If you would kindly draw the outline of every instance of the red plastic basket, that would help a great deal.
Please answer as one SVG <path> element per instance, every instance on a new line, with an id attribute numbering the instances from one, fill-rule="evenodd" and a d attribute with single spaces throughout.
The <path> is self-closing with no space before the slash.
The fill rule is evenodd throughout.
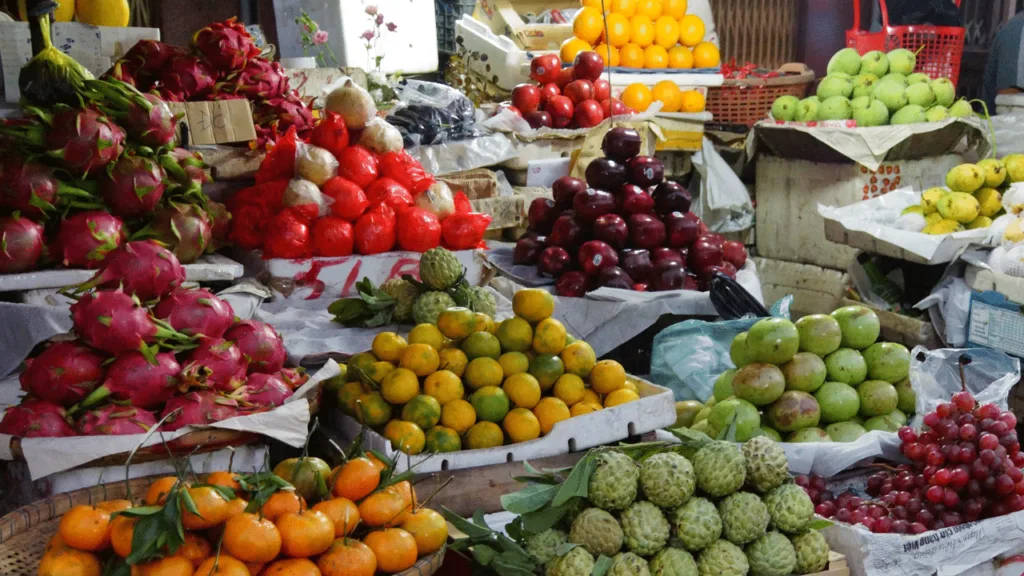
<path id="1" fill-rule="evenodd" d="M 815 78 L 814 72 L 805 65 L 798 63 L 788 63 L 780 67 L 781 76 L 766 79 L 753 77 L 740 80 L 727 78 L 722 86 L 708 88 L 706 106 L 706 110 L 712 113 L 715 123 L 751 126 L 768 117 L 773 104 L 779 96 L 790 95 L 803 98 Z"/>
<path id="2" fill-rule="evenodd" d="M 890 26 L 886 1 L 880 0 L 882 20 L 882 31 L 872 32 L 860 29 L 861 15 L 858 6 L 858 0 L 854 0 L 854 21 L 853 28 L 847 31 L 847 45 L 855 49 L 861 54 L 874 50 L 878 50 L 887 52 L 897 48 L 904 48 L 917 53 L 915 72 L 925 73 L 932 78 L 947 77 L 956 85 L 958 81 L 965 39 L 965 28 L 959 27 L 921 25 Z M 954 0 L 958 8 L 962 0 Z"/>

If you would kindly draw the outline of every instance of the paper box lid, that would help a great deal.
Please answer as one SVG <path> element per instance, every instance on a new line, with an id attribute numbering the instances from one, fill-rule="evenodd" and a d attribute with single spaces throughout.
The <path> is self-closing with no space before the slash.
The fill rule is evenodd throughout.
<path id="1" fill-rule="evenodd" d="M 557 49 L 565 40 L 572 36 L 572 26 L 567 17 L 565 23 L 540 24 L 530 24 L 523 18 L 523 14 L 539 13 L 549 10 L 578 9 L 580 4 L 573 0 L 478 0 L 472 16 L 488 25 L 493 33 L 510 37 L 522 48 L 529 50 Z"/>

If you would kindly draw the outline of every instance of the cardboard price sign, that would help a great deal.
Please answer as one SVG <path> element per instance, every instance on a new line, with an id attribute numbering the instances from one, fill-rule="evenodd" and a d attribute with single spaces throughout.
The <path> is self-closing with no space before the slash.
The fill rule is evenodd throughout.
<path id="1" fill-rule="evenodd" d="M 190 135 L 190 143 L 200 145 L 222 144 L 252 141 L 256 138 L 255 126 L 253 121 L 250 103 L 247 99 L 233 99 L 227 100 L 182 103 L 167 102 L 173 113 L 183 113 L 182 123 L 188 126 Z"/>

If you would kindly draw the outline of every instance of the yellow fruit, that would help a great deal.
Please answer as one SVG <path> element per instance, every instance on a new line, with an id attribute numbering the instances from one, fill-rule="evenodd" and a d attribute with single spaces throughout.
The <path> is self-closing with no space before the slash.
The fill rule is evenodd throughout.
<path id="1" fill-rule="evenodd" d="M 571 37 L 564 41 L 560 48 L 560 57 L 564 63 L 572 63 L 576 57 L 580 52 L 590 50 L 591 46 L 585 41 L 575 37 Z"/>
<path id="2" fill-rule="evenodd" d="M 503 420 L 503 428 L 513 443 L 523 442 L 535 439 L 540 436 L 540 423 L 537 417 L 529 410 L 525 408 L 517 408 L 510 411 Z"/>
<path id="3" fill-rule="evenodd" d="M 620 65 L 629 68 L 643 68 L 644 62 L 644 53 L 642 47 L 634 43 L 629 43 L 619 48 Z"/>
<path id="4" fill-rule="evenodd" d="M 57 5 L 53 13 L 53 20 L 56 22 L 71 22 L 75 15 L 76 3 L 74 0 L 58 0 Z M 27 4 L 26 0 L 18 0 L 17 5 L 18 19 L 21 21 L 28 21 L 27 8 Z"/>
<path id="5" fill-rule="evenodd" d="M 411 344 L 406 349 L 401 358 L 400 365 L 403 368 L 407 368 L 420 377 L 424 377 L 432 373 L 438 369 L 439 363 L 439 355 L 437 350 L 430 346 L 425 344 Z"/>
<path id="6" fill-rule="evenodd" d="M 563 374 L 556 382 L 554 386 L 554 396 L 560 399 L 568 406 L 572 406 L 582 401 L 584 397 L 585 384 L 581 378 L 572 374 Z"/>
<path id="7" fill-rule="evenodd" d="M 720 66 L 721 60 L 719 51 L 711 42 L 700 42 L 693 50 L 694 66 L 697 68 L 714 68 Z"/>
<path id="8" fill-rule="evenodd" d="M 426 442 L 425 446 L 428 451 L 440 453 L 447 452 L 455 452 L 461 450 L 461 439 L 459 433 L 453 429 L 438 425 L 431 429 L 426 435 Z"/>
<path id="9" fill-rule="evenodd" d="M 583 7 L 577 12 L 572 24 L 574 35 L 592 45 L 600 38 L 604 31 L 604 18 L 600 9 L 587 7 Z"/>
<path id="10" fill-rule="evenodd" d="M 583 398 L 580 403 L 589 403 L 596 404 L 600 407 L 603 403 L 602 398 L 595 392 L 592 389 L 588 388 L 584 391 Z"/>
<path id="11" fill-rule="evenodd" d="M 504 377 L 507 378 L 513 374 L 527 373 L 529 369 L 529 358 L 524 354 L 520 352 L 507 352 L 499 357 L 498 361 L 502 368 Z"/>
<path id="12" fill-rule="evenodd" d="M 542 354 L 558 354 L 566 347 L 566 330 L 563 324 L 558 320 L 551 318 L 546 318 L 538 323 L 535 329 L 532 348 L 535 352 Z"/>
<path id="13" fill-rule="evenodd" d="M 77 20 L 82 23 L 96 26 L 127 27 L 130 19 L 130 8 L 127 0 L 78 0 L 74 3 Z M 62 12 L 67 10 L 63 7 Z"/>
<path id="14" fill-rule="evenodd" d="M 559 355 L 563 363 L 564 367 L 566 373 L 573 374 L 582 378 L 587 378 L 596 363 L 596 355 L 592 347 L 587 343 L 583 341 L 577 341 L 566 346 Z"/>
<path id="15" fill-rule="evenodd" d="M 662 112 L 677 112 L 682 104 L 682 92 L 676 84 L 669 80 L 664 80 L 657 83 L 652 91 L 652 96 L 654 100 L 663 102 Z"/>
<path id="16" fill-rule="evenodd" d="M 602 9 L 603 0 L 581 0 L 581 7 L 589 7 L 594 8 L 600 10 Z"/>
<path id="17" fill-rule="evenodd" d="M 639 395 L 634 391 L 626 389 L 620 389 L 611 393 L 606 397 L 604 406 L 607 408 L 634 401 L 639 399 Z"/>
<path id="18" fill-rule="evenodd" d="M 638 112 L 645 112 L 653 100 L 652 92 L 648 87 L 640 83 L 632 83 L 621 94 L 620 98 L 626 106 Z"/>
<path id="19" fill-rule="evenodd" d="M 621 364 L 613 360 L 604 360 L 597 362 L 589 377 L 591 387 L 597 394 L 607 395 L 624 387 L 625 383 L 625 371 Z"/>
<path id="20" fill-rule="evenodd" d="M 532 343 L 533 333 L 533 329 L 527 320 L 518 316 L 514 316 L 501 322 L 497 329 L 496 335 L 501 345 L 503 351 L 510 351 L 523 352 L 529 349 Z"/>
<path id="21" fill-rule="evenodd" d="M 399 368 L 390 372 L 381 383 L 381 393 L 386 400 L 391 404 L 400 405 L 404 404 L 416 396 L 420 393 L 419 381 L 416 374 L 410 370 L 403 368 Z"/>
<path id="22" fill-rule="evenodd" d="M 659 69 L 668 67 L 668 54 L 666 49 L 660 45 L 654 44 L 644 49 L 644 67 L 647 69 Z"/>
<path id="23" fill-rule="evenodd" d="M 937 212 L 937 207 L 939 200 L 949 192 L 949 191 L 944 188 L 937 187 L 926 190 L 922 193 L 921 207 L 925 216 Z"/>
<path id="24" fill-rule="evenodd" d="M 460 347 L 470 360 L 485 357 L 496 359 L 500 356 L 501 352 L 500 342 L 496 336 L 487 332 L 472 332 L 462 343 Z"/>
<path id="25" fill-rule="evenodd" d="M 705 109 L 705 98 L 703 94 L 697 90 L 687 90 L 682 93 L 682 105 L 680 109 L 683 112 L 692 113 L 703 112 Z"/>
<path id="26" fill-rule="evenodd" d="M 631 28 L 629 18 L 619 13 L 612 13 L 607 16 L 606 20 L 608 39 L 608 43 L 617 48 L 622 46 L 630 42 Z"/>
<path id="27" fill-rule="evenodd" d="M 515 293 L 513 300 L 513 311 L 515 315 L 522 318 L 531 323 L 536 323 L 546 318 L 550 317 L 554 310 L 554 299 L 551 293 L 543 289 L 531 288 L 527 288 Z"/>
<path id="28" fill-rule="evenodd" d="M 444 348 L 439 353 L 439 369 L 451 371 L 460 378 L 463 376 L 466 367 L 468 363 L 468 359 L 463 351 L 457 348 Z"/>
<path id="29" fill-rule="evenodd" d="M 395 366 L 388 362 L 379 361 L 381 362 L 374 362 L 365 373 L 373 382 L 380 384 L 389 373 L 395 369 Z"/>
<path id="30" fill-rule="evenodd" d="M 379 392 L 368 392 L 359 396 L 356 402 L 356 416 L 359 421 L 370 427 L 382 426 L 391 419 L 392 411 L 392 407 L 383 397 Z"/>
<path id="31" fill-rule="evenodd" d="M 630 19 L 631 34 L 630 42 L 645 48 L 653 43 L 655 39 L 655 29 L 654 24 L 649 17 L 637 14 Z"/>
<path id="32" fill-rule="evenodd" d="M 668 50 L 668 64 L 669 68 L 680 69 L 689 69 L 693 68 L 693 56 L 691 50 L 684 46 L 678 45 Z"/>
<path id="33" fill-rule="evenodd" d="M 467 449 L 482 449 L 495 447 L 503 445 L 504 437 L 501 427 L 492 422 L 479 422 L 471 427 L 465 434 L 463 439 Z"/>
<path id="34" fill-rule="evenodd" d="M 442 350 L 446 338 L 435 324 L 421 324 L 416 326 L 409 332 L 407 340 L 409 344 L 415 344 L 420 343 L 429 345 L 436 350 Z"/>
<path id="35" fill-rule="evenodd" d="M 483 313 L 475 313 L 476 327 L 475 331 L 481 331 L 493 334 L 496 332 L 497 326 L 496 322 L 489 316 Z"/>
<path id="36" fill-rule="evenodd" d="M 634 381 L 627 376 L 624 386 L 623 384 L 623 389 L 631 390 L 631 391 L 639 393 L 638 387 Z"/>
<path id="37" fill-rule="evenodd" d="M 425 444 L 425 436 L 423 430 L 414 423 L 400 420 L 390 420 L 384 429 L 384 435 L 392 444 L 394 448 L 407 454 L 414 455 L 422 452 Z"/>
<path id="38" fill-rule="evenodd" d="M 437 424 L 440 420 L 442 407 L 436 399 L 430 396 L 424 395 L 420 395 L 407 402 L 402 410 L 402 420 L 412 422 L 419 426 L 422 430 L 428 430 Z"/>
<path id="39" fill-rule="evenodd" d="M 663 0 L 663 13 L 677 20 L 681 19 L 686 14 L 687 6 L 687 0 Z"/>
<path id="40" fill-rule="evenodd" d="M 488 386 L 480 389 L 473 393 L 469 399 L 477 415 L 477 419 L 481 421 L 497 422 L 501 422 L 510 409 L 510 399 L 502 388 L 494 386 Z"/>
<path id="41" fill-rule="evenodd" d="M 539 383 L 536 378 L 528 374 L 516 374 L 507 378 L 502 387 L 508 397 L 516 407 L 531 409 L 540 401 L 541 395 L 541 388 Z"/>
<path id="42" fill-rule="evenodd" d="M 504 378 L 504 374 L 501 366 L 498 361 L 487 357 L 471 360 L 466 368 L 464 379 L 466 385 L 475 390 L 487 386 L 500 386 Z"/>
<path id="43" fill-rule="evenodd" d="M 356 414 L 356 400 L 367 391 L 363 384 L 358 381 L 351 381 L 346 383 L 338 390 L 337 395 L 338 402 L 344 412 L 352 417 Z"/>
<path id="44" fill-rule="evenodd" d="M 599 403 L 585 402 L 580 402 L 570 407 L 570 413 L 572 417 L 580 416 L 586 414 L 598 411 L 603 409 Z"/>
<path id="45" fill-rule="evenodd" d="M 560 357 L 548 354 L 539 354 L 531 359 L 529 373 L 536 378 L 541 386 L 542 390 L 547 390 L 551 389 L 557 380 L 564 372 L 564 365 Z"/>
<path id="46" fill-rule="evenodd" d="M 408 344 L 405 339 L 393 332 L 381 332 L 374 337 L 372 345 L 372 350 L 374 354 L 379 360 L 393 363 L 398 361 Z"/>
<path id="47" fill-rule="evenodd" d="M 476 329 L 476 320 L 475 313 L 468 308 L 462 307 L 453 307 L 445 310 L 438 315 L 437 326 L 443 335 L 454 340 L 461 340 L 465 338 Z"/>
<path id="48" fill-rule="evenodd" d="M 600 44 L 593 49 L 602 59 L 605 67 L 616 67 L 620 65 L 620 57 L 619 50 L 606 44 Z"/>
<path id="49" fill-rule="evenodd" d="M 950 219 L 941 219 L 937 222 L 926 225 L 922 231 L 922 233 L 934 235 L 942 235 L 957 232 L 963 230 L 963 225 L 958 221 Z"/>
<path id="50" fill-rule="evenodd" d="M 697 15 L 687 14 L 680 19 L 679 24 L 680 29 L 679 42 L 685 46 L 690 47 L 694 47 L 701 43 L 704 37 L 705 31 L 704 23 Z"/>
<path id="51" fill-rule="evenodd" d="M 460 434 L 465 433 L 476 421 L 476 414 L 471 404 L 465 400 L 456 400 L 448 403 L 442 407 L 441 424 L 446 427 L 454 430 Z"/>
<path id="52" fill-rule="evenodd" d="M 533 412 L 539 421 L 543 434 L 550 433 L 556 423 L 567 419 L 571 417 L 569 409 L 563 401 L 557 398 L 551 397 L 544 397 L 533 410 Z"/>
<path id="53" fill-rule="evenodd" d="M 992 188 L 981 188 L 973 193 L 980 206 L 980 216 L 992 217 L 1002 209 L 1001 198 L 1001 194 L 996 190 Z"/>
<path id="54" fill-rule="evenodd" d="M 637 8 L 637 13 L 642 14 L 648 17 L 653 21 L 658 19 L 662 15 L 663 11 L 662 0 L 639 0 Z"/>
<path id="55" fill-rule="evenodd" d="M 637 0 L 605 0 L 605 4 L 608 8 L 609 12 L 619 13 L 629 18 L 635 15 L 637 7 Z"/>
<path id="56" fill-rule="evenodd" d="M 934 212 L 926 215 L 925 218 L 927 224 L 934 224 L 940 222 L 943 218 L 938 212 Z"/>
<path id="57" fill-rule="evenodd" d="M 987 216 L 978 216 L 976 219 L 965 225 L 965 228 L 969 230 L 985 228 L 989 227 L 992 223 L 992 219 Z"/>
<path id="58" fill-rule="evenodd" d="M 676 45 L 679 37 L 679 25 L 676 19 L 667 15 L 663 15 L 655 21 L 655 43 L 660 46 L 668 50 Z"/>
<path id="59" fill-rule="evenodd" d="M 439 370 L 426 377 L 424 381 L 424 393 L 429 396 L 434 397 L 442 406 L 452 401 L 463 398 L 464 394 L 464 387 L 460 378 L 453 372 L 446 370 Z"/>
<path id="60" fill-rule="evenodd" d="M 362 352 L 351 356 L 346 364 L 348 380 L 357 380 L 359 376 L 359 371 L 367 372 L 378 359 L 371 352 Z"/>

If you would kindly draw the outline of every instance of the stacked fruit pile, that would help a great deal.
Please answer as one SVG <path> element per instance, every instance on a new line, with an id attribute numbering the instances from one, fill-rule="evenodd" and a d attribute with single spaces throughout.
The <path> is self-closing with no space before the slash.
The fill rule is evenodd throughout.
<path id="1" fill-rule="evenodd" d="M 1002 195 L 1012 182 L 1024 180 L 1024 163 L 1012 156 L 1003 159 L 1008 160 L 1015 170 L 1011 172 L 1003 161 L 993 158 L 984 159 L 975 164 L 962 164 L 951 169 L 946 176 L 946 188 L 938 187 L 923 191 L 920 204 L 907 207 L 900 215 L 905 217 L 909 214 L 918 214 L 912 225 L 907 222 L 907 229 L 934 235 L 946 234 L 963 230 L 989 227 L 994 219 L 1003 213 Z"/>
<path id="2" fill-rule="evenodd" d="M 302 136 L 308 136 L 313 126 L 312 106 L 290 88 L 289 81 L 281 65 L 262 57 L 261 50 L 243 25 L 233 17 L 225 21 L 212 24 L 196 32 L 188 48 L 173 46 L 155 40 L 140 40 L 105 73 L 104 77 L 124 81 L 144 92 L 154 92 L 167 101 L 198 101 L 243 98 L 251 100 L 255 105 L 253 119 L 257 127 L 258 143 L 273 142 L 294 125 Z"/>
<path id="3" fill-rule="evenodd" d="M 782 576 L 820 572 L 828 565 L 829 547 L 823 536 L 812 528 L 814 506 L 802 488 L 789 482 L 788 462 L 780 445 L 760 436 L 740 446 L 705 440 L 690 460 L 671 447 L 614 450 L 600 448 L 587 454 L 561 484 L 549 475 L 528 477 L 546 486 L 555 482 L 558 489 L 538 492 L 535 484 L 525 489 L 539 495 L 529 502 L 509 497 L 507 508 L 524 516 L 505 529 L 514 541 L 501 543 L 489 533 L 470 532 L 474 537 L 455 546 L 500 548 L 511 557 L 529 557 L 516 566 L 531 574 L 541 567 L 555 576 L 588 576 L 600 564 L 608 566 L 606 574 L 625 576 L 680 574 L 734 576 Z M 552 528 L 539 527 L 526 517 L 558 519 Z M 459 528 L 465 521 L 446 511 L 446 516 Z"/>
<path id="4" fill-rule="evenodd" d="M 817 95 L 800 100 L 793 96 L 782 96 L 774 102 L 771 113 L 775 120 L 804 122 L 854 119 L 859 127 L 936 122 L 952 117 L 966 117 L 974 115 L 971 105 L 966 99 L 956 100 L 954 83 L 948 78 L 931 79 L 927 74 L 913 72 L 917 64 L 914 52 L 900 48 L 887 53 L 871 51 L 862 56 L 850 47 L 836 53 L 830 61 L 827 69 L 828 75 L 818 84 Z"/>
<path id="5" fill-rule="evenodd" d="M 651 291 L 706 289 L 707 281 L 718 271 L 733 278 L 746 261 L 747 253 L 742 243 L 725 240 L 721 235 L 710 233 L 697 216 L 689 212 L 692 196 L 680 184 L 664 179 L 663 162 L 653 157 L 639 155 L 642 140 L 634 129 L 615 127 L 607 133 L 602 143 L 605 157 L 594 159 L 586 169 L 586 182 L 570 177 L 559 178 L 553 185 L 553 199 L 534 199 L 528 210 L 529 230 L 515 245 L 514 264 L 536 265 L 541 273 L 557 278 L 555 287 L 558 295 L 581 297 L 588 291 L 601 287 Z"/>
<path id="6" fill-rule="evenodd" d="M 56 342 L 28 361 L 19 381 L 28 395 L 20 404 L 9 408 L 0 422 L 0 432 L 21 437 L 142 434 L 164 417 L 168 417 L 160 429 L 175 430 L 188 425 L 202 425 L 279 406 L 308 378 L 300 370 L 283 368 L 286 356 L 281 337 L 270 325 L 254 321 L 236 321 L 231 305 L 202 288 L 183 289 L 184 271 L 174 254 L 152 241 L 129 242 L 112 252 L 102 269 L 79 290 L 96 289 L 81 295 L 71 309 L 76 340 Z"/>
<path id="7" fill-rule="evenodd" d="M 39 576 L 119 574 L 202 576 L 299 575 L 348 576 L 398 573 L 413 567 L 418 559 L 442 549 L 449 535 L 442 515 L 417 503 L 417 492 L 403 476 L 393 474 L 394 462 L 383 462 L 372 455 L 355 455 L 333 471 L 321 459 L 309 458 L 286 460 L 270 471 L 247 474 L 218 471 L 192 483 L 174 476 L 157 479 L 139 502 L 121 499 L 71 507 L 64 515 L 39 564 Z"/>
<path id="8" fill-rule="evenodd" d="M 539 84 L 520 84 L 513 89 L 510 103 L 501 104 L 495 111 L 509 110 L 525 119 L 532 128 L 589 128 L 597 125 L 606 118 L 636 112 L 628 109 L 621 101 L 611 98 L 609 81 L 599 78 L 605 66 L 596 52 L 586 51 L 578 54 L 570 67 L 562 68 L 556 55 L 547 54 L 534 57 L 531 61 L 530 78 Z"/>

